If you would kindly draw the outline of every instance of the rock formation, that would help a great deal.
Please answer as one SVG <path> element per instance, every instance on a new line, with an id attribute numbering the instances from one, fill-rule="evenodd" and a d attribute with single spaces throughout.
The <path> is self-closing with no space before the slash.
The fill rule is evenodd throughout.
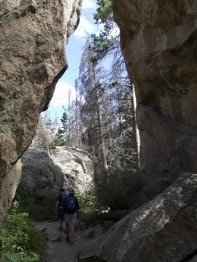
<path id="1" fill-rule="evenodd" d="M 62 0 L 58 1 L 50 0 L 8 0 L 0 0 L 0 66 L 0 145 L 0 226 L 4 215 L 10 204 L 20 177 L 20 167 L 17 163 L 21 156 L 30 144 L 35 134 L 38 119 L 40 112 L 46 109 L 52 97 L 56 83 L 67 68 L 67 64 L 64 57 L 64 45 L 70 35 L 78 24 L 81 0 Z"/>
<path id="2" fill-rule="evenodd" d="M 65 189 L 69 189 L 71 187 L 82 193 L 90 188 L 92 184 L 93 166 L 93 162 L 90 158 L 85 151 L 81 151 L 74 148 L 57 147 L 54 149 L 50 150 L 50 154 L 45 150 L 38 149 L 34 148 L 29 148 L 22 157 L 22 172 L 21 181 L 30 191 L 35 197 L 39 197 L 43 198 L 50 195 L 57 194 L 60 188 L 64 187 Z"/>
<path id="3" fill-rule="evenodd" d="M 55 164 L 60 167 L 64 176 L 63 177 L 63 186 L 66 188 L 72 187 L 78 191 L 82 193 L 91 188 L 92 184 L 92 180 L 94 171 L 94 165 L 93 161 L 86 151 L 75 148 L 57 147 L 56 145 L 56 148 L 50 150 L 50 156 L 54 163 Z"/>
<path id="4" fill-rule="evenodd" d="M 125 59 L 127 70 L 134 82 L 137 106 L 136 115 L 136 120 L 139 131 L 139 166 L 143 190 L 141 194 L 146 202 L 151 198 L 152 200 L 132 212 L 111 228 L 109 232 L 79 252 L 80 261 L 125 262 L 147 262 L 151 261 L 162 262 L 172 262 L 195 261 L 197 249 L 197 174 L 197 126 L 197 120 L 196 116 L 197 108 L 197 90 L 196 86 L 197 78 L 197 50 L 197 1 L 177 0 L 173 1 L 151 0 L 134 1 L 130 0 L 124 0 L 120 1 L 112 0 L 114 18 L 120 29 L 121 46 Z"/>
<path id="5" fill-rule="evenodd" d="M 194 256 L 197 249 L 197 200 L 197 178 L 197 174 L 186 173 L 179 178 L 168 188 L 164 192 L 142 207 L 137 209 L 128 215 L 111 228 L 108 233 L 107 233 L 87 247 L 80 251 L 79 256 L 80 261 L 85 262 L 97 261 L 108 262 L 167 262 L 172 262 L 191 261 L 184 259 Z"/>
<path id="6" fill-rule="evenodd" d="M 137 124 L 140 136 L 140 169 L 144 186 L 144 192 L 150 199 L 163 190 L 182 172 L 197 172 L 197 119 L 196 115 L 197 109 L 197 89 L 196 85 L 197 79 L 197 1 L 177 0 L 173 1 L 169 0 L 147 0 L 139 1 L 125 0 L 119 1 L 113 0 L 114 19 L 120 27 L 121 45 L 126 64 L 127 70 L 134 81 L 137 104 Z"/>

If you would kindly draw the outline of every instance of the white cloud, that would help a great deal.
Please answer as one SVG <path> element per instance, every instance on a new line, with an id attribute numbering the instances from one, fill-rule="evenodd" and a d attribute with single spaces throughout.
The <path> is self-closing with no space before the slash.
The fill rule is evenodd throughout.
<path id="1" fill-rule="evenodd" d="M 85 37 L 89 34 L 95 33 L 96 29 L 96 28 L 92 23 L 87 20 L 85 16 L 81 16 L 79 25 L 76 31 L 74 32 L 74 36 L 77 37 L 81 38 Z"/>
<path id="2" fill-rule="evenodd" d="M 61 107 L 64 106 L 68 106 L 69 100 L 69 95 L 70 97 L 70 102 L 72 102 L 76 97 L 76 92 L 74 86 L 68 84 L 67 82 L 59 80 L 56 86 L 54 94 L 52 99 L 50 103 L 50 106 L 57 106 Z"/>
<path id="3" fill-rule="evenodd" d="M 96 8 L 96 4 L 94 0 L 83 0 L 82 7 L 84 9 L 95 9 Z"/>

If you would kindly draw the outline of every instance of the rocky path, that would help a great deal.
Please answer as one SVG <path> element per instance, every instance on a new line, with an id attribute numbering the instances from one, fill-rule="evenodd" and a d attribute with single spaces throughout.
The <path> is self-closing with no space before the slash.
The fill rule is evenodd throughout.
<path id="1" fill-rule="evenodd" d="M 74 242 L 72 245 L 66 242 L 65 235 L 62 231 L 61 233 L 58 229 L 59 227 L 59 223 L 58 221 L 54 222 L 44 221 L 36 224 L 37 229 L 40 231 L 44 231 L 44 234 L 45 232 L 47 238 L 46 243 L 46 253 L 44 261 L 47 262 L 78 262 L 77 258 L 78 250 L 80 249 L 90 241 L 90 239 L 84 238 L 83 239 L 82 233 L 78 230 L 75 237 Z"/>

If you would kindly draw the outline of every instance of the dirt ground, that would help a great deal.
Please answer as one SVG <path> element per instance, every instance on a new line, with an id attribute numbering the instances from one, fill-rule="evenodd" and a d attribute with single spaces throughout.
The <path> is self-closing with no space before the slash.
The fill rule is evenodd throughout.
<path id="1" fill-rule="evenodd" d="M 78 250 L 80 249 L 89 242 L 92 240 L 85 238 L 83 238 L 82 233 L 79 229 L 77 231 L 74 240 L 74 244 L 70 245 L 72 244 L 67 243 L 66 239 L 66 235 L 62 232 L 59 231 L 59 223 L 58 221 L 52 222 L 48 221 L 44 221 L 42 222 L 36 223 L 36 226 L 38 230 L 43 232 L 46 237 L 46 246 L 44 262 L 78 262 L 77 258 Z"/>

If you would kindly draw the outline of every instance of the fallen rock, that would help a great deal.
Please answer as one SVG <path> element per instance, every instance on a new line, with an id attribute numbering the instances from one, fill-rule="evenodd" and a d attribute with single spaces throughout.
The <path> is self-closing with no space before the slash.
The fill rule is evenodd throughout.
<path id="1" fill-rule="evenodd" d="M 79 252 L 79 260 L 83 262 L 99 261 L 106 262 L 154 262 L 178 262 L 182 261 L 197 249 L 197 174 L 184 173 L 168 188 L 161 194 L 148 203 L 132 212 L 113 226 L 111 227 L 109 231 L 100 238 Z"/>
<path id="2" fill-rule="evenodd" d="M 189 262 L 197 262 L 197 256 L 196 256 L 192 258 Z"/>
<path id="3" fill-rule="evenodd" d="M 88 238 L 93 237 L 93 231 L 94 233 L 93 228 L 94 227 L 90 227 L 88 228 L 82 232 L 83 239 L 84 238 Z"/>
<path id="4" fill-rule="evenodd" d="M 97 238 L 101 236 L 104 232 L 104 230 L 102 226 L 98 224 L 99 225 L 96 225 L 93 229 L 93 234 L 94 238 Z"/>

